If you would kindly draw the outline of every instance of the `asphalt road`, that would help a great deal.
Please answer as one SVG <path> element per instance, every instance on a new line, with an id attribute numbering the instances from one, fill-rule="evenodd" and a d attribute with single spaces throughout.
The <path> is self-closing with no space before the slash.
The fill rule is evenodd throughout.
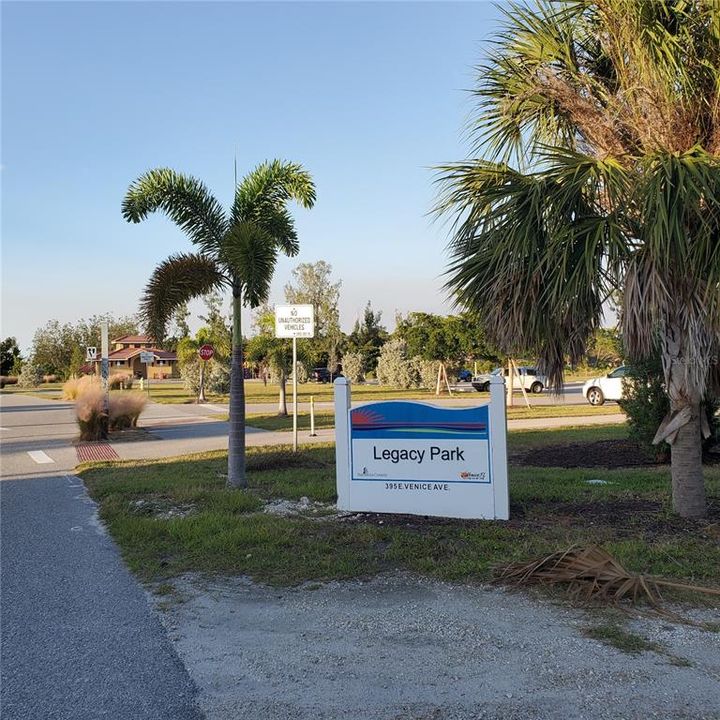
<path id="1" fill-rule="evenodd" d="M 95 507 L 78 478 L 62 472 L 63 467 L 75 465 L 75 451 L 67 444 L 76 431 L 68 408 L 60 404 L 49 408 L 28 398 L 2 396 L 0 408 L 2 479 L 0 486 L 0 539 L 2 554 L 0 569 L 1 675 L 0 714 L 4 720 L 94 720 L 107 717 L 116 720 L 200 720 L 203 716 L 195 706 L 195 688 L 141 589 L 125 567 L 116 548 L 97 521 Z"/>

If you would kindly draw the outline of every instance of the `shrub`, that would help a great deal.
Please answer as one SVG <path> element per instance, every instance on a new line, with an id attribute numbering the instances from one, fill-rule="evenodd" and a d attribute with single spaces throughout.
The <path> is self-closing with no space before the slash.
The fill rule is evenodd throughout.
<path id="1" fill-rule="evenodd" d="M 23 388 L 32 388 L 40 385 L 42 378 L 42 373 L 35 363 L 34 358 L 31 357 L 24 362 L 20 376 L 19 374 L 17 385 Z"/>
<path id="2" fill-rule="evenodd" d="M 42 382 L 45 383 L 54 383 L 58 381 L 59 380 L 59 376 L 55 374 L 47 374 L 42 376 Z"/>
<path id="3" fill-rule="evenodd" d="M 407 358 L 407 344 L 401 339 L 397 338 L 389 341 L 383 346 L 379 358 L 376 372 L 378 380 L 381 385 L 389 385 L 404 388 L 418 387 L 419 377 L 415 364 Z"/>
<path id="4" fill-rule="evenodd" d="M 363 375 L 364 359 L 362 354 L 358 352 L 348 352 L 343 356 L 342 361 L 343 375 L 352 383 L 357 383 L 363 381 Z"/>
<path id="5" fill-rule="evenodd" d="M 228 362 L 213 359 L 206 362 L 205 377 L 205 392 L 212 394 L 228 394 L 230 386 L 230 368 Z M 199 393 L 200 381 L 200 363 L 205 361 L 193 358 L 183 364 L 180 371 L 185 389 L 194 396 Z"/>
<path id="6" fill-rule="evenodd" d="M 437 385 L 437 380 L 440 363 L 438 361 L 426 360 L 416 355 L 412 360 L 417 377 L 417 387 L 434 390 Z"/>
<path id="7" fill-rule="evenodd" d="M 132 427 L 136 427 L 139 417 L 147 403 L 147 397 L 143 394 L 135 392 L 115 395 L 110 396 L 109 419 L 109 428 L 112 430 L 120 430 Z"/>
<path id="8" fill-rule="evenodd" d="M 627 415 L 630 436 L 642 445 L 659 460 L 668 460 L 670 456 L 670 446 L 664 442 L 653 446 L 652 441 L 662 421 L 670 410 L 670 401 L 665 391 L 663 370 L 659 353 L 655 355 L 646 361 L 635 361 L 628 365 L 628 370 L 623 381 L 624 397 L 618 404 Z M 704 406 L 711 433 L 710 437 L 703 442 L 703 447 L 706 451 L 720 439 L 720 421 L 715 414 L 718 407 L 718 401 L 707 397 Z"/>
<path id="9" fill-rule="evenodd" d="M 13 385 L 18 383 L 18 377 L 8 376 L 0 376 L 0 388 L 4 388 L 7 385 Z"/>

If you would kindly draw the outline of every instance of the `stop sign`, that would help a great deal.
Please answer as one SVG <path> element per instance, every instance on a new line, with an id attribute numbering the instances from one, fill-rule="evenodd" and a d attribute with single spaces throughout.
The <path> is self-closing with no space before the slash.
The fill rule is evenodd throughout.
<path id="1" fill-rule="evenodd" d="M 201 359 L 207 361 L 211 359 L 214 355 L 214 348 L 209 344 L 205 344 L 200 347 L 198 352 Z"/>

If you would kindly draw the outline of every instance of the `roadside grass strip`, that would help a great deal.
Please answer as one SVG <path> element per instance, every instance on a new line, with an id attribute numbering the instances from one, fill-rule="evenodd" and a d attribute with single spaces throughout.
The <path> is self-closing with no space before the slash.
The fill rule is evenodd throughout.
<path id="1" fill-rule="evenodd" d="M 527 560 L 578 544 L 600 544 L 630 570 L 710 586 L 720 585 L 720 466 L 705 468 L 711 512 L 707 520 L 683 520 L 670 513 L 670 469 L 664 466 L 620 469 L 512 466 L 510 470 L 511 519 L 505 522 L 457 520 L 396 515 L 336 513 L 332 505 L 335 499 L 334 446 L 326 444 L 304 448 L 295 455 L 287 448 L 249 448 L 248 457 L 249 491 L 226 490 L 227 453 L 216 452 L 158 461 L 142 461 L 87 464 L 79 470 L 93 498 L 100 504 L 100 513 L 131 569 L 146 581 L 162 582 L 187 572 L 247 575 L 258 581 L 276 585 L 371 576 L 379 572 L 405 570 L 451 581 L 483 581 L 490 578 L 494 566 Z M 569 443 L 626 438 L 626 427 L 615 426 L 536 432 L 517 432 L 509 434 L 510 453 L 552 443 Z M 293 511 L 285 516 L 267 512 L 269 507 L 288 505 Z"/>

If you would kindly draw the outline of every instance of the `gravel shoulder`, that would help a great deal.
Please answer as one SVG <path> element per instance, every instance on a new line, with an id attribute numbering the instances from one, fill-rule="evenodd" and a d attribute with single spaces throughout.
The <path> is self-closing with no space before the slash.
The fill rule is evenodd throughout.
<path id="1" fill-rule="evenodd" d="M 614 719 L 717 720 L 720 716 L 720 633 L 643 617 L 625 624 L 663 650 L 629 654 L 583 636 L 583 630 L 602 620 L 602 614 L 585 612 L 523 594 L 485 586 L 461 586 L 401 574 L 364 581 L 336 582 L 290 589 L 261 586 L 242 578 L 203 580 L 188 576 L 175 581 L 178 602 L 161 599 L 163 621 L 179 654 L 200 691 L 199 703 L 209 720 L 232 719 L 275 720 L 289 719 L 442 720 Z M 692 610 L 695 620 L 718 623 L 717 610 Z"/>

